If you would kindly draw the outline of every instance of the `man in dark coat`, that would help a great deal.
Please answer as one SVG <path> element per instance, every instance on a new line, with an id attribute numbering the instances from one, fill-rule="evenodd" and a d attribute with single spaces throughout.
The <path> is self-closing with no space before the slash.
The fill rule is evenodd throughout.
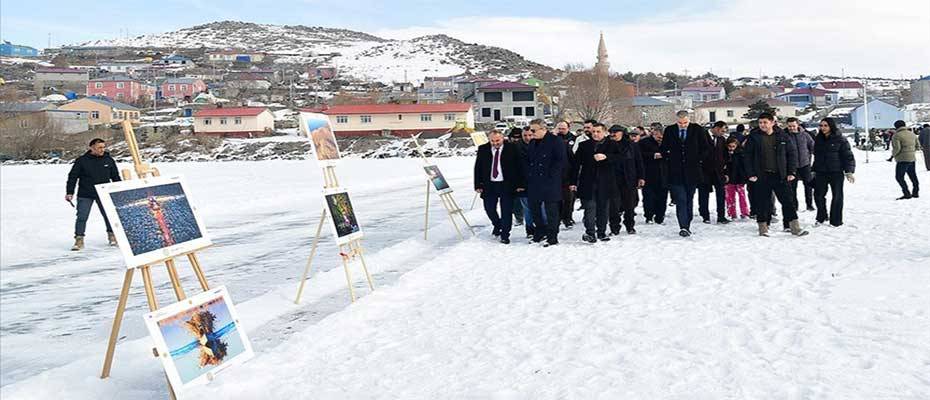
<path id="1" fill-rule="evenodd" d="M 610 140 L 606 139 L 606 128 L 603 124 L 595 123 L 590 133 L 591 138 L 579 144 L 578 150 L 575 155 L 576 165 L 572 174 L 575 183 L 572 188 L 581 200 L 584 207 L 584 214 L 583 221 L 586 231 L 581 240 L 592 243 L 598 240 L 607 241 L 608 208 L 610 199 L 617 196 L 617 190 L 614 164 L 617 162 L 618 152 L 616 144 Z"/>
<path id="2" fill-rule="evenodd" d="M 559 209 L 561 198 L 561 186 L 563 169 L 566 162 L 565 143 L 556 136 L 548 132 L 544 121 L 540 119 L 534 119 L 530 124 L 530 131 L 534 134 L 534 139 L 527 147 L 527 188 L 529 205 L 533 215 L 533 219 L 537 224 L 537 228 L 534 233 L 533 241 L 539 243 L 546 237 L 547 242 L 546 247 L 558 244 L 559 218 Z"/>
<path id="3" fill-rule="evenodd" d="M 712 135 L 708 138 L 711 148 L 708 159 L 704 161 L 703 167 L 704 175 L 704 182 L 698 186 L 699 212 L 702 217 L 702 221 L 706 224 L 710 223 L 709 199 L 711 191 L 715 193 L 717 223 L 722 224 L 730 223 L 725 216 L 725 207 L 724 172 L 727 150 L 725 142 L 728 131 L 728 125 L 722 121 L 717 121 L 711 130 Z"/>
<path id="4" fill-rule="evenodd" d="M 930 172 L 930 124 L 923 124 L 922 128 L 919 132 L 918 137 L 918 141 L 922 150 L 923 155 L 926 169 Z"/>
<path id="5" fill-rule="evenodd" d="M 703 162 L 710 154 L 710 148 L 707 131 L 701 125 L 690 123 L 689 113 L 683 110 L 676 113 L 678 123 L 666 127 L 661 147 L 662 157 L 667 160 L 669 185 L 673 200 L 676 206 L 676 214 L 680 230 L 679 235 L 683 237 L 691 236 L 690 226 L 693 218 L 693 201 L 696 187 L 703 182 Z"/>
<path id="6" fill-rule="evenodd" d="M 569 125 L 566 121 L 560 121 L 555 127 L 557 136 L 564 142 L 566 149 L 566 162 L 563 170 L 562 183 L 562 197 L 560 211 L 560 219 L 566 228 L 570 228 L 574 226 L 573 214 L 575 199 L 575 193 L 569 187 L 574 183 L 571 174 L 575 167 L 574 152 L 574 148 L 576 141 L 576 136 L 571 133 Z"/>
<path id="7" fill-rule="evenodd" d="M 77 187 L 77 203 L 75 207 L 77 215 L 74 234 L 75 242 L 71 249 L 73 251 L 78 251 L 84 248 L 84 240 L 86 225 L 92 206 L 96 203 L 105 223 L 109 244 L 114 247 L 117 243 L 113 231 L 97 194 L 95 186 L 97 184 L 122 181 L 115 161 L 106 150 L 106 142 L 98 137 L 89 142 L 89 150 L 84 154 L 76 159 L 68 175 L 65 200 L 71 204 Z"/>
<path id="8" fill-rule="evenodd" d="M 500 237 L 500 242 L 504 244 L 510 244 L 510 234 L 512 223 L 512 207 L 515 194 L 525 190 L 525 176 L 519 150 L 514 143 L 505 143 L 502 133 L 495 130 L 489 136 L 489 142 L 478 147 L 474 169 L 474 182 L 475 190 L 480 193 L 483 200 L 485 210 L 493 226 L 492 235 Z M 500 204 L 500 214 L 496 211 Z"/>
<path id="9" fill-rule="evenodd" d="M 772 114 L 765 112 L 758 117 L 758 127 L 749 134 L 744 151 L 744 169 L 749 181 L 755 183 L 754 193 L 757 215 L 756 219 L 760 236 L 768 236 L 772 205 L 771 200 L 773 192 L 782 206 L 784 219 L 788 221 L 791 233 L 796 236 L 804 236 L 808 232 L 801 229 L 794 204 L 789 192 L 789 182 L 795 180 L 797 175 L 797 150 L 791 143 L 786 133 L 777 127 Z"/>
<path id="10" fill-rule="evenodd" d="M 625 128 L 619 125 L 612 125 L 609 130 L 612 140 L 617 144 L 618 156 L 614 164 L 616 171 L 616 183 L 618 191 L 618 196 L 611 198 L 609 209 L 609 223 L 611 234 L 616 235 L 620 233 L 621 221 L 629 234 L 636 234 L 634 212 L 637 200 L 637 190 L 644 186 L 645 174 L 643 160 L 638 144 L 634 141 L 631 133 Z"/>
<path id="11" fill-rule="evenodd" d="M 647 224 L 653 222 L 663 225 L 668 201 L 668 191 L 667 164 L 661 153 L 661 146 L 664 136 L 664 128 L 653 130 L 651 135 L 643 139 L 638 143 L 644 166 L 644 174 L 645 184 L 643 188 L 643 202 L 644 216 Z"/>
<path id="12" fill-rule="evenodd" d="M 797 178 L 789 184 L 791 194 L 796 210 L 800 211 L 800 205 L 797 193 L 798 181 L 802 182 L 806 203 L 806 209 L 810 211 L 814 210 L 813 203 L 813 184 L 811 176 L 811 160 L 814 148 L 814 138 L 803 127 L 798 119 L 794 117 L 787 118 L 787 134 L 791 144 L 797 149 L 798 159 L 798 173 Z M 787 222 L 783 220 L 785 229 L 788 229 Z"/>

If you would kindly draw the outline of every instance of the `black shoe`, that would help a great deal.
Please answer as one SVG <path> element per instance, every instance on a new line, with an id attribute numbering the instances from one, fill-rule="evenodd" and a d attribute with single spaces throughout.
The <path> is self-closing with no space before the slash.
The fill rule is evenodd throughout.
<path id="1" fill-rule="evenodd" d="M 717 224 L 727 224 L 731 222 L 731 221 L 725 218 L 718 218 L 717 220 Z"/>
<path id="2" fill-rule="evenodd" d="M 610 241 L 611 239 L 607 235 L 603 234 L 600 234 L 597 236 L 598 240 L 603 241 Z"/>
<path id="3" fill-rule="evenodd" d="M 510 244 L 510 239 L 508 238 L 501 238 L 500 241 L 501 243 L 506 245 Z"/>
<path id="4" fill-rule="evenodd" d="M 664 219 L 657 219 L 653 222 L 656 224 L 660 225 L 664 225 Z"/>
<path id="5" fill-rule="evenodd" d="M 646 224 L 650 224 L 654 221 L 650 218 L 646 218 L 645 221 Z"/>
<path id="6" fill-rule="evenodd" d="M 557 241 L 553 242 L 547 242 L 547 243 L 543 245 L 543 247 L 547 247 L 554 246 L 558 245 L 560 243 Z"/>
<path id="7" fill-rule="evenodd" d="M 586 234 L 585 233 L 582 237 L 582 240 L 589 243 L 596 243 L 597 241 L 597 240 L 594 236 Z"/>
<path id="8" fill-rule="evenodd" d="M 532 240 L 534 236 L 533 234 L 529 233 L 527 234 L 526 235 L 526 239 L 528 239 Z"/>
<path id="9" fill-rule="evenodd" d="M 919 198 L 919 195 L 917 191 L 915 191 L 913 192 L 911 197 L 914 198 Z"/>
<path id="10" fill-rule="evenodd" d="M 806 210 L 809 211 L 816 211 L 816 209 L 812 206 L 807 206 Z"/>
<path id="11" fill-rule="evenodd" d="M 909 195 L 905 195 L 896 199 L 897 200 L 903 200 L 910 199 L 913 197 Z"/>
<path id="12" fill-rule="evenodd" d="M 545 237 L 538 237 L 534 236 L 532 240 L 533 243 L 540 243 L 544 241 L 545 239 Z"/>
<path id="13" fill-rule="evenodd" d="M 631 235 L 636 234 L 637 232 L 633 227 L 627 229 L 627 233 Z"/>
<path id="14" fill-rule="evenodd" d="M 499 228 L 494 228 L 492 231 L 492 236 L 497 237 L 501 235 L 501 232 Z"/>
<path id="15" fill-rule="evenodd" d="M 611 230 L 610 235 L 610 236 L 614 236 L 619 235 L 620 231 L 618 230 Z"/>
<path id="16" fill-rule="evenodd" d="M 705 224 L 710 224 L 711 222 L 709 218 L 705 218 L 701 221 Z"/>
<path id="17" fill-rule="evenodd" d="M 684 238 L 690 237 L 691 236 L 691 232 L 687 229 L 681 229 L 679 233 L 680 236 Z"/>

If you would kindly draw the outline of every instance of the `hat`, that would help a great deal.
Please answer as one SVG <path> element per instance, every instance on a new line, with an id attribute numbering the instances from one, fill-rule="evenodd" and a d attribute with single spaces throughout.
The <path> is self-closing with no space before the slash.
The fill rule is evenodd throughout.
<path id="1" fill-rule="evenodd" d="M 627 134 L 628 132 L 627 128 L 616 124 L 611 126 L 608 130 L 609 133 L 614 134 L 612 133 L 622 132 L 623 134 Z"/>

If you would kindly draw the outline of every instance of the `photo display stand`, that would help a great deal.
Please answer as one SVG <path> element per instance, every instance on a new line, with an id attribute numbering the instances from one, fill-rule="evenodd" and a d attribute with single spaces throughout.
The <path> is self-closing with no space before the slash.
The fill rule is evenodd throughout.
<path id="1" fill-rule="evenodd" d="M 340 243 L 336 236 L 339 253 L 344 269 L 348 289 L 351 301 L 353 302 L 357 300 L 354 290 L 349 266 L 349 262 L 353 260 L 358 259 L 366 276 L 367 281 L 370 291 L 374 290 L 373 282 L 364 257 L 364 250 L 361 243 L 361 234 L 349 238 L 345 243 Z M 304 271 L 301 277 L 295 301 L 295 304 L 299 304 L 301 300 L 304 288 L 311 269 L 321 235 L 323 226 L 329 213 L 325 198 L 318 225 L 312 242 L 310 254 L 307 260 Z M 330 163 L 323 166 L 324 190 L 339 188 L 338 180 L 335 173 L 335 166 Z"/>
<path id="2" fill-rule="evenodd" d="M 134 273 L 136 268 L 127 268 L 124 278 L 116 312 L 113 322 L 101 374 L 101 379 L 109 378 L 116 345 Z M 156 311 L 159 307 L 151 277 L 150 265 L 164 262 L 176 298 L 181 301 L 186 298 L 175 263 L 173 256 L 165 259 L 138 267 L 141 271 L 147 301 L 150 311 Z M 132 158 L 136 179 L 143 179 L 147 177 L 157 177 L 161 175 L 157 169 L 142 161 L 133 129 L 130 121 L 123 121 L 123 128 L 125 139 Z M 210 289 L 195 251 L 185 253 L 204 293 Z M 122 180 L 133 180 L 132 172 L 128 169 L 122 169 Z M 172 399 L 176 398 L 174 391 L 169 381 L 169 392 Z M 157 351 L 153 348 L 154 357 L 159 357 Z"/>
<path id="3" fill-rule="evenodd" d="M 481 131 L 474 131 L 470 135 L 477 150 L 480 146 L 489 142 L 489 139 L 486 133 Z M 481 193 L 476 192 L 470 207 L 470 210 L 473 210 L 478 199 Z"/>
<path id="4" fill-rule="evenodd" d="M 470 224 L 467 219 L 462 208 L 457 203 L 452 195 L 453 192 L 451 187 L 441 190 L 435 186 L 429 177 L 427 177 L 426 184 L 426 193 L 424 225 L 424 240 L 428 240 L 429 222 L 430 196 L 432 190 L 437 190 L 440 199 L 449 216 L 452 223 L 455 228 L 458 235 L 461 239 L 465 239 L 458 222 L 456 218 L 460 218 L 473 235 L 475 235 L 474 228 Z M 412 137 L 417 151 L 424 164 L 424 168 L 434 166 L 426 157 L 419 142 L 419 134 Z"/>

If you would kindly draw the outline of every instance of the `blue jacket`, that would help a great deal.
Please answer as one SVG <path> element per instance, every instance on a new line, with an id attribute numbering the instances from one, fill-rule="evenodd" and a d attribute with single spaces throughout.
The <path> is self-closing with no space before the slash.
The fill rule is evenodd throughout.
<path id="1" fill-rule="evenodd" d="M 530 142 L 527 148 L 527 166 L 526 171 L 528 199 L 532 201 L 561 201 L 561 187 L 563 175 L 563 170 L 566 166 L 567 153 L 564 141 L 551 133 L 547 133 L 543 139 L 537 139 Z"/>

